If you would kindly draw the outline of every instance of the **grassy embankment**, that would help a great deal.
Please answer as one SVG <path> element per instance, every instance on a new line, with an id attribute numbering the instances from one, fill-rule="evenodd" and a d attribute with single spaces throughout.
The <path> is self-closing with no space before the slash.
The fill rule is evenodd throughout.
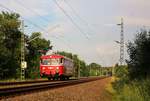
<path id="1" fill-rule="evenodd" d="M 143 80 L 139 81 L 133 81 L 128 84 L 119 84 L 117 81 L 118 86 L 119 87 L 114 89 L 114 86 L 111 84 L 110 83 L 107 87 L 107 91 L 108 91 L 112 94 L 113 98 L 112 96 L 112 101 L 149 101 L 150 99 L 150 80 Z M 114 76 L 112 79 L 112 83 L 116 81 L 116 79 Z"/>

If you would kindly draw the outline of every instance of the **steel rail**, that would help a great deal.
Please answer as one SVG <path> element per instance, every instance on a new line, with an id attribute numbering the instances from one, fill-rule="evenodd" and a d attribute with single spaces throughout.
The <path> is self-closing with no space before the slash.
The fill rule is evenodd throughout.
<path id="1" fill-rule="evenodd" d="M 13 85 L 23 84 L 36 83 L 44 82 L 48 82 L 48 80 L 38 80 L 36 81 L 23 81 L 11 82 L 0 82 L 0 86 Z"/>

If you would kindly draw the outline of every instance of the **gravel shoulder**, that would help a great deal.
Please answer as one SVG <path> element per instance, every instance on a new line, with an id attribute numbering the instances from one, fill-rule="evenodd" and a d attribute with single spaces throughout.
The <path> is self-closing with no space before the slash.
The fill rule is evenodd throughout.
<path id="1" fill-rule="evenodd" d="M 111 83 L 111 77 L 104 79 L 80 84 L 66 87 L 54 89 L 49 90 L 40 92 L 27 94 L 10 98 L 0 100 L 3 101 L 111 101 L 111 97 L 112 95 L 106 90 L 107 86 L 107 85 Z"/>

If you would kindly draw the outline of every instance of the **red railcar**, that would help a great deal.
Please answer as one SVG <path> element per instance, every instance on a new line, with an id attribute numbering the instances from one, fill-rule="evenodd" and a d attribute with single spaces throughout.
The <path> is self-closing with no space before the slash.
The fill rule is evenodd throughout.
<path id="1" fill-rule="evenodd" d="M 59 80 L 70 79 L 68 78 L 74 75 L 75 68 L 74 70 L 73 64 L 73 60 L 72 60 L 61 55 L 55 54 L 51 54 L 53 55 L 49 55 L 41 56 L 40 67 L 40 73 L 41 77 L 46 77 L 50 80 L 51 79 L 55 80 L 53 79 L 61 79 Z"/>

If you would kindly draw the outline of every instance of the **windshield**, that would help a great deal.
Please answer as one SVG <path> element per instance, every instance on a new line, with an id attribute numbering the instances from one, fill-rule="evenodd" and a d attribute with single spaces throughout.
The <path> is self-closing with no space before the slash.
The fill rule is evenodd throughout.
<path id="1" fill-rule="evenodd" d="M 43 59 L 41 62 L 42 65 L 50 65 L 50 59 Z"/>
<path id="2" fill-rule="evenodd" d="M 41 62 L 42 65 L 57 65 L 61 64 L 61 59 L 59 58 L 54 58 L 50 59 L 43 59 Z"/>

